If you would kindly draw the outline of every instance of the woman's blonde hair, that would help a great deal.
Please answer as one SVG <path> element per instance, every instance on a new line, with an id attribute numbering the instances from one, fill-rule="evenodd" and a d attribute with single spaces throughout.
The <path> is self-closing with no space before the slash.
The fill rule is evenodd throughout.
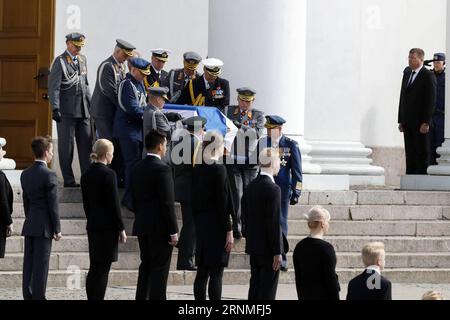
<path id="1" fill-rule="evenodd" d="M 91 161 L 95 162 L 102 158 L 108 153 L 109 153 L 113 154 L 114 150 L 114 146 L 113 146 L 112 142 L 106 139 L 100 139 L 95 142 L 95 143 L 92 149 L 92 152 L 90 156 Z"/>
<path id="2" fill-rule="evenodd" d="M 422 300 L 445 300 L 445 298 L 440 292 L 434 291 L 428 291 L 422 296 Z"/>

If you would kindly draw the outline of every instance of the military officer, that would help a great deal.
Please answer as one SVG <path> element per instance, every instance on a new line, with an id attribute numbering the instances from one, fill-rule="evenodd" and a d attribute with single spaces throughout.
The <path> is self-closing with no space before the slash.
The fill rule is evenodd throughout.
<path id="1" fill-rule="evenodd" d="M 251 155 L 257 155 L 256 149 L 258 141 L 264 133 L 266 120 L 263 112 L 253 108 L 256 92 L 250 88 L 245 87 L 237 89 L 238 97 L 238 106 L 227 106 L 224 113 L 239 129 L 235 140 L 232 147 L 231 161 L 227 161 L 227 170 L 232 192 L 236 215 L 233 220 L 234 239 L 238 239 L 242 238 L 241 227 L 241 199 L 243 194 L 243 190 L 257 177 L 259 169 L 257 158 L 252 159 Z"/>
<path id="2" fill-rule="evenodd" d="M 167 142 L 167 151 L 164 160 L 168 163 L 170 163 L 171 139 L 172 128 L 169 122 L 176 122 L 182 120 L 181 114 L 175 113 L 163 113 L 162 111 L 166 102 L 168 99 L 167 95 L 170 90 L 166 87 L 152 87 L 148 89 L 149 94 L 148 99 L 148 104 L 145 109 L 143 117 L 143 129 L 144 137 L 151 131 L 157 130 L 166 134 Z M 144 157 L 147 155 L 145 151 Z"/>
<path id="3" fill-rule="evenodd" d="M 275 179 L 276 184 L 281 188 L 281 225 L 283 233 L 287 239 L 288 233 L 288 214 L 289 204 L 294 205 L 298 204 L 302 186 L 302 164 L 301 153 L 297 142 L 285 136 L 282 131 L 282 127 L 287 122 L 282 118 L 278 116 L 266 116 L 266 125 L 268 136 L 261 139 L 259 145 L 259 150 L 269 147 L 277 148 L 279 149 L 281 169 Z M 281 270 L 287 272 L 287 262 L 286 255 L 283 255 L 283 260 Z"/>
<path id="4" fill-rule="evenodd" d="M 174 69 L 170 71 L 167 78 L 168 82 L 168 86 L 170 90 L 168 95 L 171 103 L 176 103 L 176 102 L 180 96 L 182 91 L 189 81 L 200 77 L 200 75 L 197 71 L 198 66 L 202 59 L 198 53 L 194 52 L 187 52 L 183 54 L 184 62 L 184 67 L 180 69 Z"/>
<path id="5" fill-rule="evenodd" d="M 155 87 L 166 86 L 165 82 L 167 78 L 168 74 L 163 68 L 168 60 L 171 53 L 171 51 L 166 49 L 153 49 L 152 52 L 150 73 L 144 80 L 144 84 L 147 90 L 151 87 Z"/>
<path id="6" fill-rule="evenodd" d="M 124 167 L 122 155 L 120 148 L 120 144 L 117 139 L 113 139 L 113 126 L 115 114 L 118 107 L 117 92 L 119 84 L 126 77 L 126 67 L 125 63 L 128 58 L 132 57 L 135 46 L 121 39 L 117 39 L 115 48 L 113 54 L 107 59 L 100 64 L 97 73 L 97 79 L 94 91 L 92 97 L 91 108 L 90 112 L 94 120 L 96 131 L 96 135 L 98 139 L 107 139 L 113 142 L 116 153 L 111 165 L 116 174 L 118 181 L 118 185 L 124 187 Z"/>
<path id="7" fill-rule="evenodd" d="M 64 187 L 79 187 L 80 185 L 76 183 L 72 169 L 72 165 L 74 148 L 74 139 L 76 138 L 78 152 L 81 171 L 84 173 L 90 165 L 90 155 L 92 143 L 92 138 L 89 112 L 91 96 L 87 74 L 87 60 L 85 56 L 80 54 L 81 50 L 85 44 L 85 35 L 78 33 L 71 33 L 66 36 L 66 51 L 56 58 L 52 65 L 49 77 L 49 95 L 50 103 L 53 115 L 52 118 L 57 122 L 58 140 L 58 150 L 60 166 L 64 180 Z"/>
<path id="8" fill-rule="evenodd" d="M 190 80 L 183 90 L 180 97 L 177 102 L 177 104 L 186 105 L 201 106 L 216 107 L 223 111 L 225 107 L 229 105 L 230 99 L 230 92 L 228 80 L 219 77 L 222 71 L 223 63 L 221 60 L 214 58 L 210 58 L 202 61 L 204 68 L 204 75 L 193 80 Z"/>
<path id="9" fill-rule="evenodd" d="M 129 59 L 131 69 L 124 80 L 120 83 L 118 90 L 118 101 L 119 107 L 116 112 L 115 116 L 113 134 L 119 140 L 125 164 L 125 193 L 121 204 L 132 211 L 131 186 L 130 179 L 133 167 L 142 158 L 143 140 L 143 124 L 142 119 L 147 100 L 147 96 L 143 81 L 145 77 L 150 74 L 150 62 L 144 59 L 134 57 Z"/>
<path id="10" fill-rule="evenodd" d="M 430 158 L 430 165 L 437 165 L 437 159 L 439 156 L 436 151 L 441 146 L 445 139 L 444 136 L 445 108 L 445 81 L 446 57 L 445 53 L 436 53 L 433 58 L 434 69 L 433 70 L 437 80 L 436 105 L 434 112 L 432 121 L 432 125 L 430 129 Z"/>

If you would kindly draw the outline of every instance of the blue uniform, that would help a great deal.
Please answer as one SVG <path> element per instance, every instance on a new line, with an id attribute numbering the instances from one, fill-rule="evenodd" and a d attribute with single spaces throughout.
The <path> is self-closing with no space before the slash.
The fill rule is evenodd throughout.
<path id="1" fill-rule="evenodd" d="M 130 179 L 133 167 L 142 158 L 143 136 L 143 115 L 146 104 L 146 91 L 143 83 L 136 80 L 131 74 L 127 74 L 126 78 L 120 84 L 118 92 L 118 97 L 119 107 L 115 115 L 114 128 L 114 137 L 118 138 L 122 151 L 125 164 L 125 192 L 122 204 L 131 209 L 131 186 Z"/>
<path id="2" fill-rule="evenodd" d="M 278 145 L 273 145 L 270 137 L 265 137 L 260 140 L 260 150 L 267 147 L 272 147 L 279 148 L 281 164 L 279 174 L 275 178 L 275 182 L 281 189 L 281 222 L 282 230 L 287 238 L 288 232 L 288 211 L 291 197 L 300 197 L 301 193 L 301 185 L 303 180 L 302 173 L 302 162 L 301 153 L 297 142 L 283 135 L 280 139 Z"/>
<path id="3" fill-rule="evenodd" d="M 436 159 L 440 156 L 436 153 L 436 149 L 440 147 L 445 140 L 444 135 L 445 111 L 445 71 L 439 74 L 434 72 L 437 81 L 436 102 L 436 107 L 433 116 L 432 122 L 432 126 L 430 130 L 430 158 L 431 156 L 430 163 L 432 165 L 437 165 Z"/>

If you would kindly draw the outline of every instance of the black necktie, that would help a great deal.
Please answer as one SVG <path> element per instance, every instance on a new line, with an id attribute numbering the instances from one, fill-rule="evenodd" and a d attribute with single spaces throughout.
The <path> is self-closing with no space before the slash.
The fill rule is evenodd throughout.
<path id="1" fill-rule="evenodd" d="M 407 87 L 410 87 L 412 85 L 414 78 L 414 77 L 416 73 L 414 70 L 411 75 L 411 77 L 408 83 Z"/>

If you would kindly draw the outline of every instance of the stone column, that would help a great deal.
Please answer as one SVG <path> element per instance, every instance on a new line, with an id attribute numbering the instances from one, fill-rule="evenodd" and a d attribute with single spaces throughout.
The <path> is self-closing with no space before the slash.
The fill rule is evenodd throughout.
<path id="1" fill-rule="evenodd" d="M 320 174 L 320 166 L 311 164 L 308 154 L 312 147 L 304 141 L 305 101 L 306 10 L 306 0 L 247 0 L 233 1 L 211 0 L 209 18 L 209 57 L 215 57 L 224 60 L 223 77 L 230 81 L 231 97 L 231 104 L 236 104 L 236 88 L 246 86 L 253 87 L 257 92 L 256 108 L 260 109 L 266 113 L 279 115 L 286 119 L 287 123 L 284 128 L 285 133 L 299 142 L 303 158 L 303 171 L 307 174 Z"/>
<path id="2" fill-rule="evenodd" d="M 365 147 L 361 142 L 361 122 L 362 116 L 361 107 L 362 99 L 361 94 L 362 88 L 361 81 L 369 81 L 373 79 L 362 79 L 362 32 L 363 22 L 361 18 L 362 5 L 360 0 L 309 0 L 307 8 L 308 22 L 307 26 L 306 59 L 306 139 L 312 147 L 310 154 L 313 164 L 318 164 L 322 170 L 322 174 L 341 176 L 346 175 L 350 176 L 350 185 L 384 185 L 385 181 L 383 168 L 371 165 L 372 161 L 369 157 L 372 153 L 371 149 Z"/>
<path id="3" fill-rule="evenodd" d="M 16 168 L 16 164 L 14 160 L 5 158 L 2 157 L 7 153 L 3 150 L 3 148 L 6 144 L 6 140 L 5 139 L 0 137 L 0 170 L 13 170 Z"/>

